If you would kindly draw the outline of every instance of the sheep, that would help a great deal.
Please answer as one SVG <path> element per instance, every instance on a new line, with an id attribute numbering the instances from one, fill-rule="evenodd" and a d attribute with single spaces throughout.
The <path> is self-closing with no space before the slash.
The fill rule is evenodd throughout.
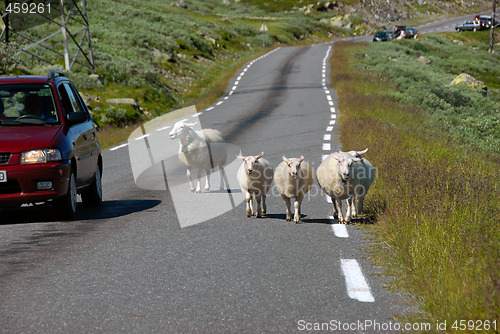
<path id="1" fill-rule="evenodd" d="M 266 201 L 266 195 L 268 192 L 273 179 L 273 169 L 268 161 L 262 157 L 265 152 L 261 152 L 258 156 L 237 156 L 244 161 L 237 172 L 237 179 L 242 190 L 246 195 L 246 214 L 248 218 L 255 215 L 253 200 L 255 198 L 257 202 L 257 219 L 267 212 Z"/>
<path id="2" fill-rule="evenodd" d="M 308 162 L 304 161 L 304 156 L 300 156 L 300 158 L 291 158 L 289 159 L 283 156 L 283 160 L 276 169 L 274 175 L 274 182 L 278 192 L 286 204 L 286 220 L 290 222 L 292 218 L 290 209 L 291 203 L 290 199 L 295 198 L 294 206 L 295 210 L 294 215 L 294 222 L 299 224 L 301 212 L 301 203 L 305 195 L 311 188 L 314 180 L 312 168 Z"/>
<path id="3" fill-rule="evenodd" d="M 348 224 L 351 220 L 351 216 L 356 217 L 362 212 L 364 199 L 374 179 L 375 175 L 374 169 L 370 162 L 361 156 L 368 150 L 363 151 L 341 152 L 336 152 L 327 157 L 320 165 L 316 173 L 317 182 L 321 188 L 332 200 L 334 215 L 339 218 L 339 222 Z M 343 217 L 342 208 L 342 200 L 347 200 L 347 208 L 345 217 Z M 354 206 L 351 205 L 354 198 Z"/>
<path id="4" fill-rule="evenodd" d="M 202 169 L 206 174 L 206 180 L 205 191 L 209 191 L 210 187 L 210 170 L 218 166 L 219 168 L 221 180 L 220 183 L 220 190 L 224 190 L 224 174 L 223 167 L 226 163 L 226 145 L 224 139 L 219 131 L 214 129 L 206 129 L 195 131 L 192 127 L 198 123 L 188 123 L 185 119 L 175 123 L 169 134 L 170 139 L 179 139 L 179 147 L 178 156 L 180 161 L 187 169 L 187 178 L 189 182 L 191 192 L 201 193 L 201 187 L 200 181 Z M 197 184 L 196 189 L 191 178 L 191 169 L 197 169 Z"/>

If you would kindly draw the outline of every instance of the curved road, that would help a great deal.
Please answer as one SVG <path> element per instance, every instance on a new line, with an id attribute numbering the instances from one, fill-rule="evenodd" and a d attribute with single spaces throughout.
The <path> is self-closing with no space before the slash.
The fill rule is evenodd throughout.
<path id="1" fill-rule="evenodd" d="M 399 315 L 414 311 L 402 297 L 388 291 L 385 286 L 388 282 L 370 262 L 365 251 L 369 243 L 364 229 L 352 224 L 345 229 L 331 218 L 331 206 L 315 185 L 302 207 L 303 223 L 296 225 L 284 219 L 284 202 L 274 194 L 268 198 L 268 215 L 263 219 L 246 218 L 242 194 L 235 188 L 232 194 L 218 193 L 226 198 L 231 197 L 235 208 L 221 211 L 218 216 L 196 224 L 181 228 L 181 210 L 206 210 L 201 201 L 212 194 L 194 194 L 183 208 L 174 204 L 177 194 L 168 190 L 141 189 L 135 183 L 130 161 L 131 144 L 104 151 L 104 204 L 100 210 L 79 207 L 77 220 L 70 222 L 55 222 L 50 207 L 44 206 L 19 210 L 2 210 L 0 228 L 0 313 L 1 331 L 5 333 L 74 333 L 85 332 L 168 333 L 213 332 L 221 333 L 287 332 L 308 331 L 326 322 L 332 329 L 348 325 L 351 332 L 379 332 L 367 324 L 387 326 Z M 329 88 L 329 67 L 327 61 L 333 43 L 329 43 L 312 46 L 279 48 L 245 66 L 231 82 L 225 95 L 216 104 L 196 115 L 203 128 L 216 128 L 245 155 L 263 152 L 275 168 L 283 156 L 294 157 L 303 155 L 315 168 L 329 152 L 340 150 L 337 135 L 335 92 Z M 148 146 L 169 141 L 166 129 L 143 139 Z M 235 174 L 227 169 L 226 174 L 232 189 L 236 179 Z M 164 159 L 163 172 L 176 160 Z M 219 184 L 213 175 L 212 189 Z"/>

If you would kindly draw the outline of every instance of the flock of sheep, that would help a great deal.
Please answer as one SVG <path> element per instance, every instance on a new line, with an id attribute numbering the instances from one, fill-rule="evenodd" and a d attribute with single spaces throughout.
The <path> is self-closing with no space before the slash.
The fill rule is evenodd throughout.
<path id="1" fill-rule="evenodd" d="M 238 156 L 243 162 L 237 173 L 237 178 L 240 186 L 246 197 L 246 216 L 250 217 L 255 215 L 259 218 L 266 214 L 266 196 L 274 179 L 277 191 L 286 204 L 286 221 L 292 221 L 291 199 L 295 199 L 293 220 L 297 223 L 300 221 L 302 201 L 313 185 L 313 171 L 311 166 L 303 157 L 297 158 L 288 158 L 283 155 L 283 160 L 274 171 L 268 160 L 263 158 L 264 152 L 254 156 Z M 371 163 L 363 157 L 367 150 L 362 151 L 336 152 L 328 156 L 319 166 L 316 172 L 316 178 L 320 188 L 332 199 L 334 216 L 342 224 L 349 224 L 352 218 L 356 218 L 363 210 L 363 201 L 375 177 L 375 170 Z M 187 175 L 191 191 L 201 193 L 200 177 L 203 169 L 206 174 L 205 192 L 210 189 L 209 175 L 211 170 L 218 165 L 221 176 L 220 190 L 224 189 L 224 166 L 226 162 L 226 148 L 224 140 L 220 132 L 213 129 L 194 130 L 193 126 L 197 123 L 189 123 L 184 119 L 175 124 L 169 135 L 171 139 L 179 139 L 179 150 L 178 155 L 181 162 L 187 169 Z M 191 176 L 192 168 L 197 170 L 197 184 L 195 188 Z M 347 202 L 347 209 L 344 217 L 342 206 L 343 202 Z"/>

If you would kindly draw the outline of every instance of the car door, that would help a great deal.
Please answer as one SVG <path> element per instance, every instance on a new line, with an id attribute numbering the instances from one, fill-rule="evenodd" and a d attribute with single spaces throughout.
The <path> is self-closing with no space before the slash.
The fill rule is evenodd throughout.
<path id="1" fill-rule="evenodd" d="M 95 128 L 87 109 L 85 108 L 77 91 L 69 82 L 65 82 L 59 85 L 58 89 L 66 118 L 69 113 L 76 112 L 83 112 L 87 114 L 87 120 L 81 123 L 72 125 L 68 131 L 68 138 L 72 141 L 73 153 L 76 163 L 76 168 L 77 172 L 76 176 L 77 188 L 88 184 L 91 182 L 96 169 L 98 156 L 98 147 Z"/>

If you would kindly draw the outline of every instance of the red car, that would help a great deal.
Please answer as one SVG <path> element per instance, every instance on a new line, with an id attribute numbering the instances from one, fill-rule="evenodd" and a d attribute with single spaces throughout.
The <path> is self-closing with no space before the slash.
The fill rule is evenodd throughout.
<path id="1" fill-rule="evenodd" d="M 82 98 L 73 84 L 61 72 L 53 71 L 47 76 L 22 76 L 0 77 L 0 207 L 14 207 L 29 203 L 51 202 L 62 219 L 70 219 L 75 216 L 77 205 L 77 194 L 81 194 L 83 204 L 89 206 L 100 206 L 102 201 L 102 159 L 100 146 L 97 137 L 97 129 Z"/>

